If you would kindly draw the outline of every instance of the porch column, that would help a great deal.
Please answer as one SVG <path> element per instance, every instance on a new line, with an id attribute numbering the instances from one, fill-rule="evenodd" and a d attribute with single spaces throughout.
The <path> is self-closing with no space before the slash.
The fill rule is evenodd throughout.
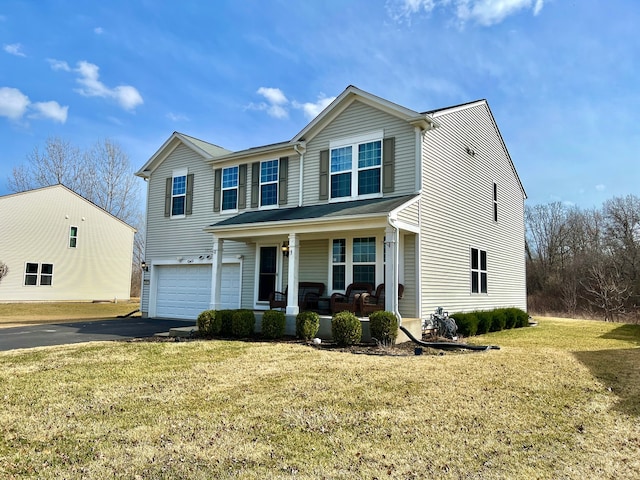
<path id="1" fill-rule="evenodd" d="M 210 309 L 216 310 L 221 308 L 220 297 L 221 276 L 222 270 L 223 244 L 223 240 L 214 235 L 213 236 L 212 263 L 212 275 L 211 290 Z"/>
<path id="2" fill-rule="evenodd" d="M 398 308 L 398 247 L 398 231 L 395 227 L 388 226 L 385 231 L 385 252 L 386 256 L 385 271 L 385 310 L 396 313 Z"/>
<path id="3" fill-rule="evenodd" d="M 298 296 L 299 260 L 299 239 L 295 233 L 291 233 L 289 236 L 289 251 L 288 274 L 288 289 L 286 314 L 296 315 L 299 313 Z"/>

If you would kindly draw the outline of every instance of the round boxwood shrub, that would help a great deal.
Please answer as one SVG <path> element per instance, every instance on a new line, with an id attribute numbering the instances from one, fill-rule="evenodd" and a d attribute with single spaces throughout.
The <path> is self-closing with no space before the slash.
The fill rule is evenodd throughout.
<path id="1" fill-rule="evenodd" d="M 477 333 L 480 335 L 488 333 L 490 330 L 492 322 L 492 316 L 491 312 L 487 311 L 476 311 L 475 314 L 478 320 Z"/>
<path id="2" fill-rule="evenodd" d="M 274 339 L 280 338 L 284 335 L 285 329 L 286 317 L 283 312 L 276 310 L 268 310 L 263 313 L 262 320 L 262 334 L 265 338 Z"/>
<path id="3" fill-rule="evenodd" d="M 254 332 L 255 322 L 255 313 L 251 310 L 240 309 L 233 312 L 231 323 L 231 332 L 234 337 L 248 337 Z"/>
<path id="4" fill-rule="evenodd" d="M 369 323 L 371 335 L 372 338 L 385 345 L 394 345 L 398 335 L 398 319 L 394 313 L 387 311 L 375 311 L 369 317 Z"/>
<path id="5" fill-rule="evenodd" d="M 458 333 L 463 336 L 468 337 L 476 335 L 478 328 L 478 319 L 474 312 L 468 313 L 456 313 L 451 316 L 455 321 L 458 327 Z"/>
<path id="6" fill-rule="evenodd" d="M 338 345 L 343 346 L 352 345 L 360 341 L 362 334 L 362 327 L 359 319 L 352 313 L 347 311 L 346 311 L 335 314 L 332 318 L 331 325 L 331 330 L 333 339 Z"/>
<path id="7" fill-rule="evenodd" d="M 307 341 L 315 337 L 319 329 L 320 323 L 319 315 L 315 312 L 311 311 L 305 311 L 299 313 L 296 317 L 296 335 L 297 337 Z"/>
<path id="8" fill-rule="evenodd" d="M 490 332 L 495 332 L 504 330 L 506 325 L 506 317 L 504 309 L 496 309 L 491 312 L 492 317 L 490 329 Z"/>
<path id="9" fill-rule="evenodd" d="M 205 310 L 198 315 L 197 322 L 198 330 L 201 335 L 219 335 L 221 328 L 221 321 L 220 316 L 217 311 L 213 310 Z"/>
<path id="10" fill-rule="evenodd" d="M 227 337 L 232 335 L 232 321 L 235 310 L 225 309 L 227 310 L 221 310 L 217 311 L 216 317 L 219 317 L 220 325 L 221 325 L 220 330 L 220 334 Z"/>

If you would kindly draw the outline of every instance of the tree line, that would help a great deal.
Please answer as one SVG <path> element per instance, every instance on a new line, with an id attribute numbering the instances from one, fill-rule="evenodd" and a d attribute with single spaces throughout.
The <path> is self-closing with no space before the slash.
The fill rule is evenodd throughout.
<path id="1" fill-rule="evenodd" d="M 527 206 L 525 210 L 528 307 L 531 313 L 583 316 L 610 321 L 638 321 L 640 310 L 640 200 L 635 194 L 606 200 L 601 208 L 584 209 L 555 202 L 541 205 Z"/>

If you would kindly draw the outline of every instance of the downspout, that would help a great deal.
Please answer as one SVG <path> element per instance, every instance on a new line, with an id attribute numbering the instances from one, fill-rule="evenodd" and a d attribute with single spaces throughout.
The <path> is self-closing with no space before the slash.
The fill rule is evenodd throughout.
<path id="1" fill-rule="evenodd" d="M 303 202 L 303 192 L 304 170 L 304 155 L 306 151 L 306 142 L 301 142 L 295 144 L 293 148 L 298 153 L 300 157 L 299 180 L 299 191 L 298 206 L 302 206 Z"/>

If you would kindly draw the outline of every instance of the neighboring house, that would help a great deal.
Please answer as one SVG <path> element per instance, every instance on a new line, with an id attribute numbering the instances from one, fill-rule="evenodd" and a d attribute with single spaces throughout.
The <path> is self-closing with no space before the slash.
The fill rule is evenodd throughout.
<path id="1" fill-rule="evenodd" d="M 56 185 L 0 197 L 0 260 L 9 267 L 8 275 L 0 280 L 0 302 L 55 301 L 129 300 L 132 267 L 133 241 L 135 229 L 62 185 Z"/>
<path id="2" fill-rule="evenodd" d="M 148 181 L 146 264 L 151 268 L 144 274 L 141 307 L 144 316 L 194 319 L 202 309 L 235 308 L 268 309 L 268 295 L 289 285 L 287 315 L 298 313 L 297 282 L 324 282 L 326 295 L 343 291 L 353 281 L 386 282 L 386 309 L 400 314 L 405 319 L 424 319 L 439 306 L 450 312 L 513 306 L 526 309 L 524 206 L 526 195 L 486 100 L 482 100 L 420 114 L 351 86 L 289 141 L 233 152 L 175 132 L 136 174 Z M 388 292 L 398 292 L 398 284 L 405 286 L 402 299 Z"/>

